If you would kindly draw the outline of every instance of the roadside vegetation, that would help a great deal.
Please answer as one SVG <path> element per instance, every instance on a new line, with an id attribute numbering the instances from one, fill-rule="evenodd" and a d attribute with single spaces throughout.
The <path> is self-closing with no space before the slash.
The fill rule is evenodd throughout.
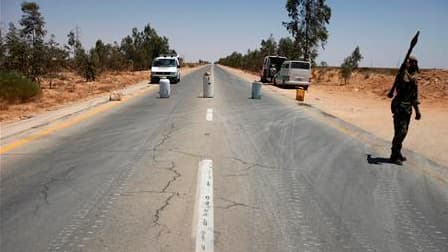
<path id="1" fill-rule="evenodd" d="M 340 75 L 343 80 L 344 80 L 344 84 L 348 84 L 347 83 L 350 79 L 352 75 L 353 70 L 357 69 L 359 66 L 360 61 L 364 58 L 363 57 L 360 52 L 359 46 L 357 46 L 350 56 L 346 57 L 340 67 Z"/>
<path id="2" fill-rule="evenodd" d="M 38 84 L 30 79 L 20 74 L 13 72 L 0 72 L 0 101 L 4 102 L 5 101 L 10 103 L 23 102 L 28 101 L 34 97 L 38 96 L 42 92 Z"/>
<path id="3" fill-rule="evenodd" d="M 9 23 L 7 31 L 0 30 L 0 82 L 2 86 L 1 102 L 26 102 L 33 96 L 39 95 L 42 83 L 49 79 L 49 89 L 54 87 L 52 80 L 58 78 L 62 72 L 75 72 L 87 81 L 94 81 L 100 73 L 114 71 L 135 71 L 148 70 L 154 58 L 163 54 L 176 53 L 169 45 L 168 37 L 159 35 L 155 29 L 148 24 L 141 31 L 136 28 L 132 29 L 131 34 L 126 36 L 119 42 L 107 43 L 99 39 L 91 49 L 85 49 L 80 40 L 80 30 L 77 26 L 67 34 L 67 40 L 62 44 L 56 41 L 54 35 L 47 36 L 48 32 L 45 28 L 45 20 L 40 10 L 39 5 L 33 2 L 23 2 L 21 6 L 22 16 L 17 24 Z"/>
<path id="4" fill-rule="evenodd" d="M 261 70 L 264 57 L 270 55 L 278 55 L 287 57 L 289 59 L 302 59 L 311 61 L 313 65 L 316 65 L 315 60 L 318 55 L 318 46 L 324 47 L 328 38 L 328 32 L 326 28 L 330 21 L 331 15 L 331 8 L 327 5 L 325 0 L 287 0 L 285 7 L 291 20 L 282 23 L 292 37 L 282 38 L 277 42 L 273 36 L 261 41 L 259 49 L 249 50 L 244 55 L 238 52 L 234 52 L 229 56 L 219 59 L 217 63 L 228 66 L 242 69 L 254 72 L 258 72 Z"/>
<path id="5" fill-rule="evenodd" d="M 142 30 L 134 28 L 121 41 L 109 43 L 100 39 L 89 49 L 82 44 L 80 37 L 81 31 L 77 26 L 67 32 L 67 36 L 61 41 L 56 41 L 56 37 L 45 29 L 45 20 L 40 11 L 39 5 L 33 2 L 23 2 L 21 6 L 22 14 L 21 19 L 16 23 L 10 23 L 6 29 L 0 29 L 0 122 L 24 119 L 31 117 L 38 113 L 56 109 L 63 105 L 76 102 L 115 91 L 148 79 L 150 75 L 150 68 L 153 59 L 163 54 L 178 54 L 169 45 L 168 37 L 162 36 L 149 24 L 145 25 Z M 209 63 L 201 59 L 197 62 L 185 63 L 180 59 L 185 74 L 190 68 Z"/>

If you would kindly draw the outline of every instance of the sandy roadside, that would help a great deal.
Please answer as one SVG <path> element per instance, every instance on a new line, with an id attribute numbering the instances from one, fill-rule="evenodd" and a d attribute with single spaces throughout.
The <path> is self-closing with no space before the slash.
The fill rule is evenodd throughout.
<path id="1" fill-rule="evenodd" d="M 341 89 L 336 86 L 314 85 L 307 92 L 305 98 L 305 102 L 315 107 L 367 131 L 387 141 L 391 141 L 393 134 L 393 126 L 392 115 L 390 111 L 390 99 L 377 96 L 371 93 L 361 92 L 354 90 Z M 426 103 L 424 99 L 421 105 L 422 119 L 418 121 L 412 118 L 408 135 L 404 143 L 404 147 L 419 153 L 436 162 L 446 167 L 448 166 L 448 126 L 448 108 L 442 101 Z M 264 85 L 265 88 L 278 93 L 290 99 L 295 99 L 295 89 L 284 89 L 269 85 Z M 246 80 L 250 81 L 259 80 L 259 76 L 237 69 L 221 66 Z"/>

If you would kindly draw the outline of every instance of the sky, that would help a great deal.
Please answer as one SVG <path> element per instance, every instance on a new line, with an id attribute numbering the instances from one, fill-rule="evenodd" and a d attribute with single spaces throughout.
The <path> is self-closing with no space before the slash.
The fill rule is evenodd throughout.
<path id="1" fill-rule="evenodd" d="M 148 23 L 161 35 L 168 37 L 170 46 L 188 61 L 196 61 L 200 59 L 214 61 L 235 51 L 244 53 L 249 49 L 259 48 L 261 40 L 268 38 L 271 33 L 277 40 L 290 35 L 281 23 L 289 20 L 285 6 L 286 0 L 260 0 L 254 1 L 228 0 L 54 0 L 36 0 L 45 19 L 48 34 L 55 34 L 57 41 L 62 44 L 67 43 L 67 33 L 78 25 L 83 46 L 90 48 L 98 38 L 110 43 L 114 41 L 120 42 L 122 38 L 131 33 L 131 28 L 136 27 L 140 30 Z M 340 65 L 345 57 L 351 53 L 358 45 L 364 58 L 360 66 L 371 67 L 397 67 L 406 53 L 410 40 L 417 30 L 421 31 L 419 41 L 413 53 L 419 60 L 420 68 L 448 68 L 448 0 L 326 0 L 332 11 L 332 17 L 328 26 L 329 38 L 324 49 L 321 48 L 317 62 L 325 61 L 332 66 Z M 17 24 L 21 16 L 20 5 L 23 0 L 0 0 L 0 27 L 5 30 L 10 22 Z"/>

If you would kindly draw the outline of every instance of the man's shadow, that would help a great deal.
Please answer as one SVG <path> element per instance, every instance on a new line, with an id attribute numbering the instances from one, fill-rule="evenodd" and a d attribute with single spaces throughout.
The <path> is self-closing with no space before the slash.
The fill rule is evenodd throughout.
<path id="1" fill-rule="evenodd" d="M 394 163 L 390 161 L 390 158 L 380 157 L 372 157 L 372 155 L 368 154 L 367 155 L 367 162 L 370 164 L 378 165 L 385 164 L 391 164 Z"/>

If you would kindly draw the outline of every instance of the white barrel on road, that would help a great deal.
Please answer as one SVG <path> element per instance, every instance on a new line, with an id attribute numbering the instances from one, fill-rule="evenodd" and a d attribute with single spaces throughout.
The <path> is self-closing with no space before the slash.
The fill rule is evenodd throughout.
<path id="1" fill-rule="evenodd" d="M 165 79 L 160 79 L 159 84 L 159 90 L 160 98 L 169 98 L 170 96 L 170 83 L 169 79 L 167 79 L 163 78 Z"/>
<path id="2" fill-rule="evenodd" d="M 212 77 L 210 72 L 205 72 L 203 78 L 203 98 L 213 98 L 214 94 L 214 84 L 212 80 Z"/>

